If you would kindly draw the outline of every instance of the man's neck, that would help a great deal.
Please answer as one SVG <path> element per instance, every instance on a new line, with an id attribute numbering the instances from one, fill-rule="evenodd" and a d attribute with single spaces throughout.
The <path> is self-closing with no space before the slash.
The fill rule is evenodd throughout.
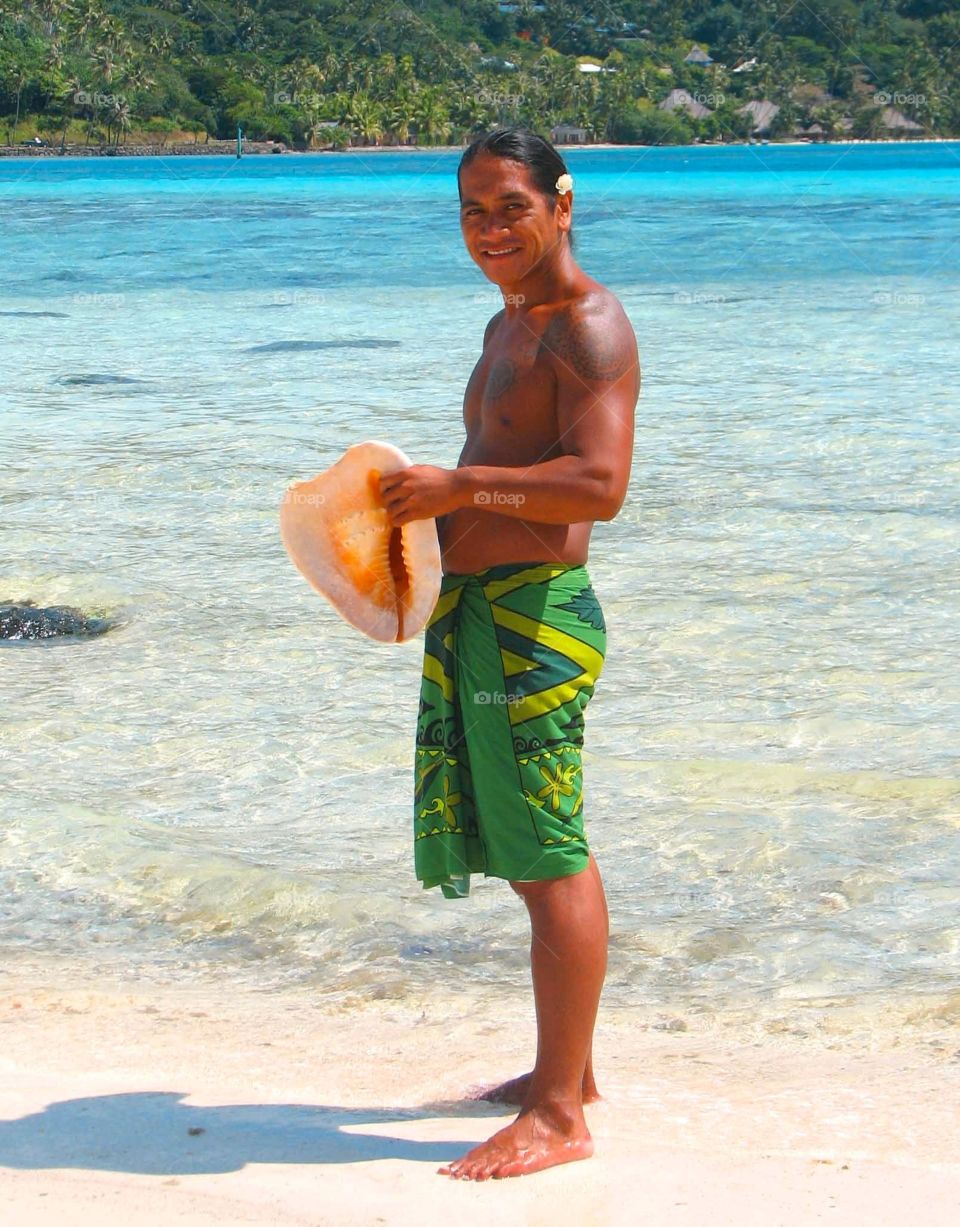
<path id="1" fill-rule="evenodd" d="M 556 302 L 572 296 L 584 276 L 572 257 L 568 247 L 564 246 L 563 250 L 551 263 L 538 266 L 515 284 L 499 287 L 504 297 L 505 309 L 508 317 L 540 305 Z"/>

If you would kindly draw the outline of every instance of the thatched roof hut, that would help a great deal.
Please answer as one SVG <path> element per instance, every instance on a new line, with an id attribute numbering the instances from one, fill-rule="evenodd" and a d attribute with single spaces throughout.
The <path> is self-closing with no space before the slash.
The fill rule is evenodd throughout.
<path id="1" fill-rule="evenodd" d="M 913 137 L 922 136 L 925 130 L 922 125 L 911 119 L 895 108 L 887 106 L 883 111 L 882 120 L 883 125 L 887 130 L 904 137 Z"/>
<path id="2" fill-rule="evenodd" d="M 659 109 L 666 111 L 684 110 L 694 118 L 701 119 L 713 113 L 710 109 L 697 101 L 687 90 L 680 88 L 674 88 L 659 104 Z"/>
<path id="3" fill-rule="evenodd" d="M 768 99 L 750 101 L 739 109 L 739 113 L 751 116 L 753 121 L 752 134 L 758 134 L 768 132 L 772 122 L 780 111 L 780 106 Z"/>

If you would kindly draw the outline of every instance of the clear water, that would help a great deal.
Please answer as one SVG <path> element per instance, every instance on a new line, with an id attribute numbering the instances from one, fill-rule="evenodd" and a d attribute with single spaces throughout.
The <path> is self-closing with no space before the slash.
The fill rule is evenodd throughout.
<path id="1" fill-rule="evenodd" d="M 0 644 L 0 975 L 240 981 L 268 989 L 307 984 L 332 1000 L 529 994 L 527 916 L 505 882 L 477 879 L 467 902 L 422 891 L 413 875 L 410 830 L 413 733 L 422 643 L 378 646 L 345 626 L 290 565 L 276 531 L 284 487 L 321 471 L 355 440 L 387 438 L 424 463 L 456 463 L 463 388 L 498 297 L 461 250 L 452 152 L 259 158 L 0 161 L 3 277 L 0 305 L 0 597 L 107 609 L 122 626 L 89 643 Z M 610 653 L 587 718 L 587 829 L 607 887 L 613 927 L 605 1004 L 644 1011 L 761 1017 L 853 1002 L 872 1026 L 899 1002 L 960 1002 L 960 683 L 957 602 L 960 573 L 960 472 L 955 355 L 960 315 L 960 144 L 571 152 L 580 262 L 621 297 L 639 336 L 644 374 L 631 493 L 619 519 L 596 528 L 589 567 L 608 618 Z M 360 346 L 276 349 L 277 342 L 364 342 Z"/>

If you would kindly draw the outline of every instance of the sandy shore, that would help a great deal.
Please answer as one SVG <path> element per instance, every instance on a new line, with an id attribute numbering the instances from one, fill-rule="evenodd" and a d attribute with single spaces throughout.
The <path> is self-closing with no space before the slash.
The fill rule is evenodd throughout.
<path id="1" fill-rule="evenodd" d="M 162 157 L 215 155 L 236 157 L 235 140 L 160 147 L 121 146 L 106 155 L 100 147 L 68 146 L 62 156 L 58 146 L 35 149 L 21 146 L 0 145 L 0 157 L 100 157 L 113 155 L 123 157 L 156 156 Z M 587 144 L 557 144 L 557 148 L 565 151 L 576 150 L 602 151 L 631 149 L 640 150 L 664 148 L 687 149 L 712 149 L 747 145 L 759 147 L 784 146 L 805 147 L 817 143 L 831 146 L 866 145 L 916 145 L 958 142 L 956 137 L 924 137 L 916 140 L 840 138 L 819 142 L 807 140 L 766 140 L 707 142 L 678 146 L 616 144 L 600 142 Z M 466 145 L 419 146 L 415 145 L 396 145 L 351 146 L 341 150 L 326 149 L 298 150 L 283 147 L 281 143 L 244 141 L 244 156 L 277 154 L 311 157 L 321 155 L 396 153 L 462 153 Z"/>
<path id="2" fill-rule="evenodd" d="M 607 1100 L 586 1109 L 597 1147 L 594 1158 L 523 1178 L 475 1184 L 438 1176 L 436 1169 L 511 1119 L 512 1113 L 464 1098 L 469 1090 L 527 1069 L 534 1039 L 531 1011 L 479 1012 L 438 993 L 435 1010 L 383 1002 L 350 1012 L 329 1011 L 299 989 L 282 995 L 206 988 L 0 993 L 0 1171 L 4 1227 L 105 1224 L 392 1224 L 422 1227 L 449 1217 L 459 1225 L 486 1224 L 502 1210 L 510 1223 L 616 1225 L 637 1222 L 674 1227 L 792 1227 L 823 1222 L 896 1227 L 913 1220 L 922 1201 L 928 1227 L 955 1224 L 960 1200 L 960 1155 L 956 1146 L 960 1056 L 954 1025 L 934 1040 L 869 1044 L 855 1036 L 801 1040 L 783 1036 L 730 1040 L 708 1030 L 658 1031 L 622 1016 L 601 1018 L 596 1039 L 597 1080 Z"/>

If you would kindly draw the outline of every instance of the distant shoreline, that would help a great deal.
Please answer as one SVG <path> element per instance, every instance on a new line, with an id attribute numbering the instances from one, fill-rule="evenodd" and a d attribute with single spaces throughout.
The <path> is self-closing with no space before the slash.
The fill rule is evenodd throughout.
<path id="1" fill-rule="evenodd" d="M 236 157 L 236 141 L 205 142 L 166 146 L 152 145 L 110 146 L 66 146 L 62 152 L 59 146 L 35 147 L 19 145 L 0 145 L 0 158 L 105 158 L 221 156 Z M 659 145 L 600 143 L 580 144 L 557 144 L 557 148 L 566 151 L 590 150 L 601 151 L 632 149 L 679 149 L 690 150 L 753 147 L 762 148 L 870 145 L 875 146 L 909 146 L 960 142 L 960 137 L 925 137 L 901 139 L 867 139 L 843 138 L 832 140 L 769 140 L 702 142 L 685 145 Z M 245 142 L 243 146 L 243 156 L 280 155 L 284 156 L 355 155 L 398 153 L 455 153 L 464 151 L 465 145 L 420 146 L 414 145 L 388 145 L 350 146 L 341 150 L 330 149 L 294 150 L 274 142 Z"/>
<path id="2" fill-rule="evenodd" d="M 802 140 L 699 142 L 686 145 L 654 145 L 602 142 L 564 144 L 559 142 L 554 148 L 565 150 L 599 150 L 604 151 L 626 149 L 711 149 L 739 147 L 770 147 L 779 146 L 810 147 L 820 145 L 917 145 L 947 143 L 960 143 L 960 137 L 933 137 L 909 139 L 865 139 L 847 138 L 825 141 Z M 325 150 L 313 150 L 307 151 L 287 150 L 288 153 L 340 152 L 358 154 L 373 152 L 463 152 L 465 145 L 445 146 L 352 146 L 341 151 Z"/>

